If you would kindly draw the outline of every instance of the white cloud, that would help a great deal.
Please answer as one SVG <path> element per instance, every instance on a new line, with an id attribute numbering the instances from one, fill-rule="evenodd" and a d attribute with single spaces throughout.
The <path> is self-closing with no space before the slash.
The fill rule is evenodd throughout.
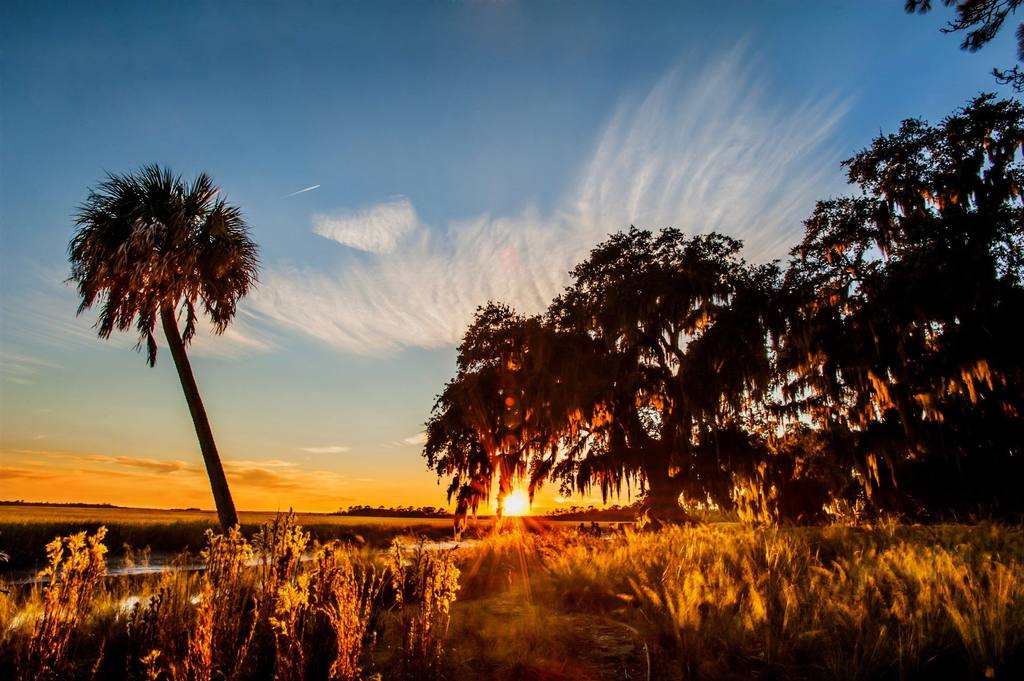
<path id="1" fill-rule="evenodd" d="M 271 351 L 275 346 L 264 331 L 257 331 L 251 323 L 252 318 L 244 308 L 239 311 L 231 325 L 222 334 L 215 334 L 210 323 L 201 315 L 196 334 L 190 344 L 190 352 L 198 356 L 218 357 L 231 359 L 247 357 Z M 163 349 L 165 340 L 161 334 L 157 334 L 158 343 Z"/>
<path id="2" fill-rule="evenodd" d="M 406 445 L 422 445 L 426 443 L 427 437 L 426 432 L 421 432 L 416 434 L 402 439 L 401 442 Z"/>
<path id="3" fill-rule="evenodd" d="M 451 222 L 442 229 L 416 229 L 415 211 L 407 199 L 330 220 L 317 215 L 314 230 L 342 243 L 379 254 L 368 259 L 342 254 L 331 272 L 295 266 L 268 268 L 252 304 L 259 313 L 343 351 L 377 355 L 405 347 L 439 347 L 457 344 L 476 307 L 490 299 L 506 301 L 526 313 L 539 312 L 568 282 L 567 272 L 609 233 L 635 225 L 648 228 L 675 226 L 691 234 L 718 230 L 745 240 L 747 258 L 761 262 L 782 256 L 797 240 L 815 200 L 834 192 L 842 183 L 837 161 L 841 156 L 826 145 L 847 107 L 829 98 L 785 107 L 773 102 L 747 54 L 738 48 L 711 66 L 695 72 L 679 68 L 668 74 L 639 103 L 621 105 L 600 137 L 574 188 L 547 215 L 529 208 L 513 216 L 480 216 Z"/>
<path id="4" fill-rule="evenodd" d="M 303 451 L 314 454 L 335 454 L 348 452 L 352 448 L 346 446 L 331 445 L 333 446 L 327 446 L 305 447 L 300 449 Z"/>
<path id="5" fill-rule="evenodd" d="M 50 369 L 62 369 L 60 365 L 29 355 L 0 349 L 0 376 L 9 381 L 20 384 L 30 384 L 40 372 Z"/>
<path id="6" fill-rule="evenodd" d="M 366 209 L 329 215 L 318 214 L 313 216 L 313 232 L 319 235 L 357 250 L 378 253 L 391 253 L 397 248 L 401 239 L 414 230 L 419 223 L 415 209 L 408 199 L 401 197 L 394 200 L 378 204 Z"/>

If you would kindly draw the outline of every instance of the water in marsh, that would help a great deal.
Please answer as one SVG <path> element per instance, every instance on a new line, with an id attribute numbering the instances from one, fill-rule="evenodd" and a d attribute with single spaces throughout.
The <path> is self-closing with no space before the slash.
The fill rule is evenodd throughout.
<path id="1" fill-rule="evenodd" d="M 151 554 L 144 563 L 126 562 L 122 559 L 116 559 L 109 562 L 104 576 L 113 578 L 139 576 L 157 574 L 167 571 L 200 571 L 206 569 L 202 563 L 173 564 L 177 554 Z M 398 539 L 403 552 L 410 551 L 421 544 L 428 550 L 447 550 L 472 546 L 479 541 L 475 539 L 451 540 L 421 540 L 407 537 Z M 4 582 L 13 585 L 23 585 L 35 582 L 45 583 L 45 579 L 39 578 L 39 570 L 14 570 L 4 573 Z M 257 558 L 246 562 L 251 568 L 261 564 L 262 560 Z M 312 558 L 312 554 L 307 552 L 301 559 L 304 563 Z M 391 549 L 389 547 L 372 549 L 378 553 L 383 553 Z"/>

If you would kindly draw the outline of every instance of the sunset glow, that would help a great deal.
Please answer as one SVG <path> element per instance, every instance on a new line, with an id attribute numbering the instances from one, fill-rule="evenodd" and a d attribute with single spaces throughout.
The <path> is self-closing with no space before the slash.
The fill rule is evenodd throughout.
<path id="1" fill-rule="evenodd" d="M 528 495 L 524 490 L 515 490 L 503 499 L 503 514 L 509 516 L 519 516 L 528 515 L 530 511 L 530 503 Z"/>
<path id="2" fill-rule="evenodd" d="M 523 679 L 691 679 L 1024 679 L 1024 356 L 1019 351 L 1024 297 L 1024 0 L 773 2 L 481 0 L 350 2 L 76 2 L 0 1 L 0 668 L 3 678 L 475 681 Z"/>
<path id="3" fill-rule="evenodd" d="M 1 200 L 4 237 L 0 269 L 0 499 L 210 509 L 215 505 L 189 408 L 160 328 L 155 368 L 137 353 L 134 327 L 97 338 L 100 303 L 76 316 L 81 298 L 68 283 L 73 214 L 108 170 L 122 174 L 158 162 L 189 178 L 208 171 L 230 205 L 238 205 L 259 248 L 259 277 L 221 336 L 203 312 L 187 352 L 238 509 L 331 512 L 354 504 L 456 508 L 423 460 L 424 426 L 441 386 L 452 377 L 456 348 L 478 305 L 496 299 L 526 314 L 541 312 L 569 283 L 569 272 L 605 235 L 628 226 L 674 226 L 690 234 L 715 230 L 743 240 L 751 263 L 785 258 L 819 197 L 834 195 L 846 183 L 839 161 L 879 129 L 891 129 L 906 115 L 938 120 L 965 94 L 993 88 L 989 65 L 974 64 L 937 30 L 896 3 L 848 10 L 838 23 L 825 2 L 787 10 L 721 5 L 694 12 L 683 3 L 608 5 L 579 14 L 560 3 L 468 3 L 384 8 L 326 4 L 297 10 L 259 2 L 239 12 L 216 3 L 168 4 L 158 12 L 136 2 L 101 8 L 41 3 L 14 4 L 0 22 L 5 64 Z M 550 484 L 529 505 L 523 492 L 506 499 L 505 514 L 542 514 L 573 505 L 602 504 L 590 495 L 561 496 Z M 881 60 L 892 45 L 902 45 L 898 71 L 849 58 L 865 45 Z M 67 95 L 101 73 L 104 87 Z M 563 40 L 568 31 L 583 37 L 570 51 Z M 116 42 L 107 38 L 113 24 L 126 27 Z M 917 73 L 910 84 L 894 73 Z M 166 55 L 190 54 L 182 64 Z"/>

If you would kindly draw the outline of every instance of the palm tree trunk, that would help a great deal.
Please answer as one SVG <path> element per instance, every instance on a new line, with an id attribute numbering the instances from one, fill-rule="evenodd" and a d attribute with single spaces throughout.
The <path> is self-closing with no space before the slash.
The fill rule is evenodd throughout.
<path id="1" fill-rule="evenodd" d="M 198 390 L 177 324 L 173 306 L 163 305 L 160 312 L 162 325 L 192 417 L 209 478 L 221 527 L 226 531 L 239 523 L 224 471 L 215 443 L 207 415 Z"/>

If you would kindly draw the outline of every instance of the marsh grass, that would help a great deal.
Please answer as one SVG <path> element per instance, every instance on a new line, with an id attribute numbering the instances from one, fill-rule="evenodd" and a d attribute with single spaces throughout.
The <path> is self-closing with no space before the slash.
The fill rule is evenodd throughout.
<path id="1" fill-rule="evenodd" d="M 346 680 L 358 678 L 361 671 L 360 664 L 362 645 L 374 613 L 373 609 L 383 584 L 385 572 L 369 562 L 356 560 L 352 552 L 336 544 L 317 547 L 313 560 L 316 564 L 311 572 L 312 580 L 309 587 L 311 607 L 321 620 L 320 627 L 330 632 L 335 652 L 327 671 L 329 678 Z"/>
<path id="2" fill-rule="evenodd" d="M 410 550 L 404 550 L 401 542 L 395 540 L 388 555 L 388 569 L 401 629 L 401 673 L 408 678 L 429 679 L 438 676 L 450 623 L 451 607 L 458 593 L 460 571 L 456 564 L 456 549 L 430 550 L 422 540 Z"/>
<path id="3" fill-rule="evenodd" d="M 997 525 L 910 527 L 890 523 L 868 528 L 756 528 L 724 524 L 597 536 L 572 530 L 534 534 L 512 531 L 495 534 L 471 547 L 439 551 L 427 542 L 398 542 L 383 554 L 349 543 L 319 542 L 291 516 L 281 516 L 248 536 L 238 529 L 224 534 L 206 533 L 201 554 L 183 554 L 163 573 L 118 578 L 104 577 L 104 533 L 78 533 L 50 542 L 41 582 L 4 586 L 0 596 L 0 671 L 11 678 L 236 679 L 470 678 L 475 679 L 734 679 L 739 678 L 838 679 L 1022 678 L 1024 667 L 1024 530 Z M 130 560 L 145 562 L 145 554 L 132 550 Z"/>
<path id="4" fill-rule="evenodd" d="M 42 522 L 0 522 L 0 544 L 10 555 L 10 561 L 2 567 L 7 570 L 40 569 L 46 565 L 46 557 L 42 548 L 56 536 L 65 536 L 84 531 L 88 534 L 94 534 L 102 527 L 105 531 L 105 544 L 116 547 L 125 545 L 142 549 L 148 547 L 152 554 L 176 554 L 185 550 L 199 551 L 204 545 L 206 532 L 215 528 L 215 524 L 203 521 L 175 522 L 157 525 L 147 525 L 139 523 L 123 523 L 46 521 Z"/>
<path id="5" fill-rule="evenodd" d="M 310 545 L 310 536 L 285 515 L 261 528 L 250 542 L 237 527 L 225 534 L 207 533 L 205 547 L 197 559 L 204 570 L 193 570 L 195 557 L 183 553 L 168 570 L 158 574 L 118 579 L 104 578 L 103 530 L 89 537 L 82 533 L 54 540 L 48 549 L 52 561 L 37 583 L 17 587 L 0 602 L 4 641 L 0 654 L 0 670 L 13 671 L 17 678 L 127 678 L 201 681 L 252 678 L 358 678 L 370 614 L 384 574 L 373 557 L 355 546 L 336 543 Z"/>
<path id="6" fill-rule="evenodd" d="M 659 533 L 631 534 L 610 543 L 585 539 L 546 549 L 547 571 L 567 607 L 587 608 L 616 599 L 627 606 L 621 614 L 652 634 L 661 658 L 675 667 L 669 678 L 728 678 L 738 674 L 790 678 L 1013 678 L 1020 673 L 1024 648 L 1024 574 L 1020 528 L 951 528 L 947 531 L 912 528 L 880 528 L 869 530 L 720 527 L 669 528 Z"/>
<path id="7" fill-rule="evenodd" d="M 131 546 L 138 561 L 138 552 L 149 549 L 151 562 L 164 561 L 183 551 L 199 552 L 205 545 L 207 531 L 220 532 L 215 520 L 188 520 L 165 522 L 114 521 L 86 520 L 78 521 L 34 520 L 30 522 L 9 521 L 0 515 L 0 549 L 9 554 L 9 562 L 0 563 L 0 571 L 38 570 L 46 566 L 45 545 L 56 536 L 64 536 L 82 531 L 93 534 L 101 527 L 106 528 L 106 544 L 112 547 Z M 342 517 L 329 517 L 332 522 L 315 522 L 304 524 L 303 528 L 314 539 L 322 543 L 335 541 L 386 549 L 394 538 L 407 535 L 424 536 L 434 539 L 445 539 L 451 537 L 451 520 L 427 521 L 419 519 L 381 519 Z M 243 522 L 241 528 L 243 535 L 251 539 L 268 523 L 274 522 L 272 516 L 269 521 L 257 523 Z M 319 521 L 326 516 L 315 516 Z"/>
<path id="8" fill-rule="evenodd" d="M 66 674 L 70 649 L 74 635 L 83 617 L 89 613 L 95 593 L 106 568 L 105 557 L 107 550 L 103 542 L 105 530 L 101 527 L 93 536 L 82 532 L 66 537 L 57 537 L 46 546 L 48 565 L 39 575 L 44 582 L 37 595 L 32 622 L 24 655 L 23 667 L 32 671 L 31 679 L 60 678 Z"/>

